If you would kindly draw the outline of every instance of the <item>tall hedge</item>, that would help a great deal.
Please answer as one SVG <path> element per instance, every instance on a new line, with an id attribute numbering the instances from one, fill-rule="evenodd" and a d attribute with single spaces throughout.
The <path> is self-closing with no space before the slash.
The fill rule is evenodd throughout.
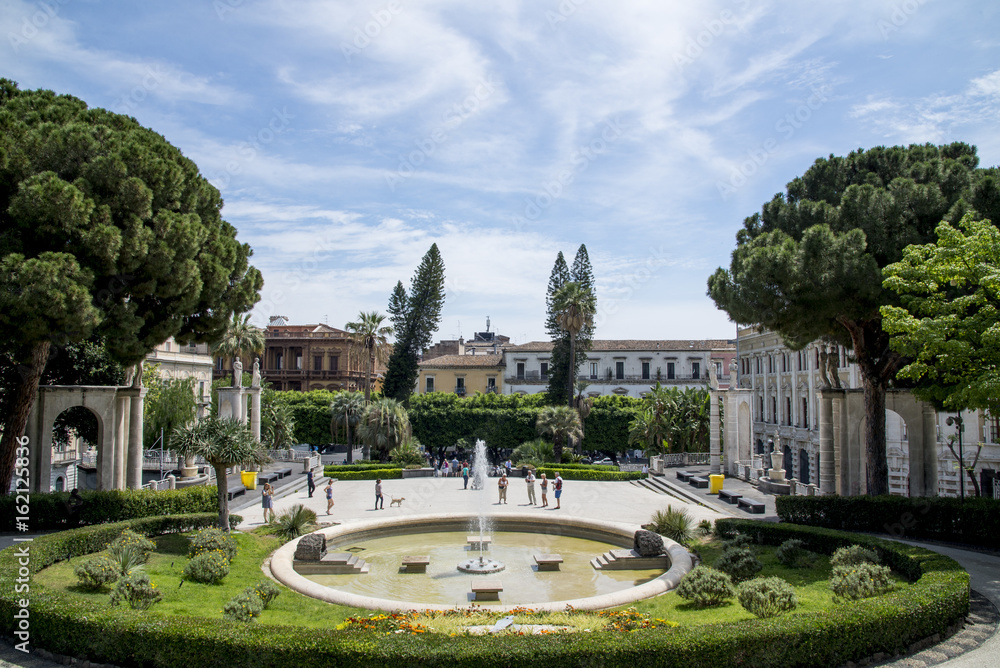
<path id="1" fill-rule="evenodd" d="M 780 496 L 775 498 L 777 514 L 784 522 L 851 531 L 887 533 L 896 537 L 923 538 L 971 544 L 1000 549 L 1000 501 L 978 497 L 968 498 L 963 502 L 957 498 L 934 497 L 866 496 L 824 496 L 820 497 Z"/>
<path id="2" fill-rule="evenodd" d="M 622 452 L 630 447 L 628 442 L 629 424 L 640 411 L 643 403 L 641 399 L 625 396 L 610 395 L 595 398 L 591 411 L 585 422 L 583 450 L 593 452 Z"/>
<path id="3" fill-rule="evenodd" d="M 472 441 L 482 439 L 492 448 L 514 449 L 521 443 L 536 438 L 535 423 L 538 412 L 544 404 L 543 395 L 510 395 L 484 394 L 463 398 L 451 393 L 431 393 L 411 397 L 408 411 L 413 434 L 424 446 L 435 449 L 446 448 L 463 438 Z"/>

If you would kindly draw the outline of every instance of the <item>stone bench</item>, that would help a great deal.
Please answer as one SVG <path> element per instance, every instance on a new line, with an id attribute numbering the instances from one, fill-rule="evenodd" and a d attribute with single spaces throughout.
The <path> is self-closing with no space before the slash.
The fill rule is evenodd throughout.
<path id="1" fill-rule="evenodd" d="M 237 496 L 241 495 L 245 495 L 247 489 L 241 484 L 229 486 L 227 493 L 227 499 L 231 501 Z"/>
<path id="2" fill-rule="evenodd" d="M 403 568 L 406 573 L 425 573 L 430 561 L 429 556 L 404 556 L 401 563 Z"/>
<path id="3" fill-rule="evenodd" d="M 472 588 L 472 592 L 476 601 L 499 601 L 499 592 L 503 591 L 502 583 L 498 580 L 482 580 L 473 584 Z"/>
<path id="4" fill-rule="evenodd" d="M 747 511 L 753 514 L 763 514 L 765 511 L 765 507 L 764 503 L 751 499 L 741 498 L 736 501 L 739 508 Z"/>
<path id="5" fill-rule="evenodd" d="M 492 541 L 491 537 L 467 536 L 467 542 L 470 548 L 474 550 L 480 550 L 478 549 L 489 550 Z"/>
<path id="6" fill-rule="evenodd" d="M 688 482 L 690 478 L 694 476 L 694 474 L 690 472 L 686 471 L 677 471 L 676 476 L 677 479 L 683 482 Z"/>
<path id="7" fill-rule="evenodd" d="M 537 571 L 556 571 L 560 570 L 560 564 L 564 562 L 560 554 L 544 554 L 542 555 L 534 555 L 534 559 L 537 566 Z"/>
<path id="8" fill-rule="evenodd" d="M 279 479 L 283 479 L 283 478 L 291 476 L 293 472 L 292 468 L 284 468 L 275 472 Z"/>
<path id="9" fill-rule="evenodd" d="M 693 486 L 697 488 L 709 488 L 709 481 L 707 478 L 696 476 L 691 476 L 688 481 L 689 485 Z"/>
<path id="10" fill-rule="evenodd" d="M 718 494 L 719 499 L 725 501 L 730 504 L 736 504 L 738 500 L 742 498 L 742 495 L 738 493 L 726 490 L 720 490 Z"/>
<path id="11" fill-rule="evenodd" d="M 257 480 L 259 485 L 262 485 L 266 483 L 271 483 L 275 482 L 279 478 L 278 474 L 272 472 L 266 473 L 260 472 L 262 473 L 258 473 Z"/>

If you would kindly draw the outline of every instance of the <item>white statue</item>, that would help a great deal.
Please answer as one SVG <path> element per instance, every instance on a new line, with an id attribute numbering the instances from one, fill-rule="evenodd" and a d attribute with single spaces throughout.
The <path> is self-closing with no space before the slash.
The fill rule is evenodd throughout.
<path id="1" fill-rule="evenodd" d="M 737 388 L 738 382 L 737 383 L 738 373 L 738 364 L 736 358 L 733 358 L 729 366 L 730 384 L 730 388 Z"/>
<path id="2" fill-rule="evenodd" d="M 710 362 L 708 365 L 709 385 L 711 389 L 715 390 L 718 389 L 718 372 L 717 368 L 715 364 Z"/>
<path id="3" fill-rule="evenodd" d="M 251 386 L 256 388 L 260 386 L 261 377 L 260 372 L 260 362 L 259 358 L 256 358 L 253 367 L 252 381 Z"/>
<path id="4" fill-rule="evenodd" d="M 134 389 L 139 389 L 143 387 L 142 380 L 143 370 L 143 366 L 142 362 L 138 362 L 133 369 L 133 374 L 131 380 L 131 387 Z"/>
<path id="5" fill-rule="evenodd" d="M 237 388 L 241 387 L 242 373 L 243 369 L 241 360 L 238 358 L 236 358 L 233 363 L 233 378 L 234 376 L 233 387 Z"/>

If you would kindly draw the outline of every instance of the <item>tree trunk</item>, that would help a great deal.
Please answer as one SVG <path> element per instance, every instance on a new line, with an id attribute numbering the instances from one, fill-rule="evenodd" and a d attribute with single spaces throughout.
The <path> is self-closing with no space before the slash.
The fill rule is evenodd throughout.
<path id="1" fill-rule="evenodd" d="M 229 532 L 228 480 L 226 474 L 226 467 L 212 462 L 213 469 L 215 470 L 217 481 L 217 489 L 219 512 L 219 516 L 218 527 L 223 531 Z"/>
<path id="2" fill-rule="evenodd" d="M 9 416 L 4 424 L 3 434 L 0 440 L 0 494 L 5 495 L 9 493 L 13 476 L 19 437 L 23 436 L 30 412 L 35 400 L 41 377 L 46 365 L 51 344 L 48 340 L 31 345 L 28 364 L 20 366 L 21 380 L 16 389 Z M 28 443 L 29 448 L 40 447 L 35 443 Z"/>
<path id="3" fill-rule="evenodd" d="M 573 408 L 574 401 L 575 379 L 576 368 L 575 363 L 575 336 L 574 332 L 570 331 L 570 351 L 567 371 L 568 379 L 568 407 Z"/>
<path id="4" fill-rule="evenodd" d="M 365 396 L 366 404 L 370 402 L 371 396 L 372 375 L 374 360 L 374 356 L 370 355 L 367 361 Z"/>
<path id="5" fill-rule="evenodd" d="M 345 427 L 347 446 L 347 451 L 346 464 L 353 464 L 353 443 L 352 432 L 349 420 L 345 420 Z"/>
<path id="6" fill-rule="evenodd" d="M 557 434 L 554 438 L 553 448 L 555 463 L 557 464 L 561 464 L 562 458 L 562 454 L 563 446 L 561 437 Z"/>
<path id="7" fill-rule="evenodd" d="M 885 386 L 861 374 L 864 388 L 865 420 L 865 439 L 867 466 L 867 493 L 872 496 L 889 494 L 887 457 L 886 452 L 885 415 Z"/>

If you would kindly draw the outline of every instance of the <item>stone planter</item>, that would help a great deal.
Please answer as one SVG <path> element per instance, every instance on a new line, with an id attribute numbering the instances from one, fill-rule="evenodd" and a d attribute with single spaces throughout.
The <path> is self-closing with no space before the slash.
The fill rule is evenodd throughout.
<path id="1" fill-rule="evenodd" d="M 427 467 L 426 468 L 414 469 L 402 469 L 402 479 L 414 478 L 433 477 L 434 473 L 434 469 Z"/>

